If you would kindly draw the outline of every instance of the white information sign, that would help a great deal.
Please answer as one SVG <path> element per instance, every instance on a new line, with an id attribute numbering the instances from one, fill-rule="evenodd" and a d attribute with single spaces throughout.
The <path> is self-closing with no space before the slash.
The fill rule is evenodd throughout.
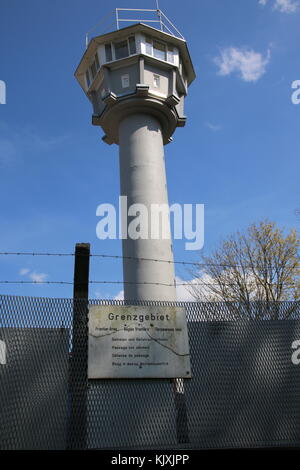
<path id="1" fill-rule="evenodd" d="M 88 372 L 89 378 L 178 378 L 191 378 L 191 373 L 188 338 L 185 312 L 184 308 L 165 306 L 139 306 L 95 305 L 89 307 L 89 339 Z"/>

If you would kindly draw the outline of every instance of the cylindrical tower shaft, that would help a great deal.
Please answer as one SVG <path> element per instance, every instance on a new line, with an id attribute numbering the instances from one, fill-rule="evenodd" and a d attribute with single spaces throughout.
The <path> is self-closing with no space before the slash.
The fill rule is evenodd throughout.
<path id="1" fill-rule="evenodd" d="M 164 155 L 163 139 L 160 121 L 150 114 L 144 113 L 135 113 L 124 117 L 119 124 L 120 174 L 121 196 L 126 196 L 129 213 L 128 226 L 123 228 L 128 236 L 122 240 L 123 248 L 124 300 L 176 300 L 175 277 L 172 247 Z M 137 216 L 141 224 L 134 232 L 140 231 L 140 238 L 132 239 L 130 227 L 131 222 L 135 219 L 135 229 L 137 224 Z M 136 258 L 159 259 L 171 262 L 168 263 L 129 258 Z M 131 206 L 136 203 L 143 206 Z"/>

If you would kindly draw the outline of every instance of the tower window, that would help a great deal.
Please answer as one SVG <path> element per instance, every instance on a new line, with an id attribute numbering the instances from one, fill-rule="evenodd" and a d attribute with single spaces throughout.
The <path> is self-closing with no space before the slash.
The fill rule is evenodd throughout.
<path id="1" fill-rule="evenodd" d="M 91 71 L 92 79 L 94 79 L 97 73 L 96 66 L 95 62 L 92 63 L 94 64 L 92 64 L 90 69 Z"/>
<path id="2" fill-rule="evenodd" d="M 94 62 L 92 64 L 90 68 L 91 76 L 93 81 L 97 74 L 98 69 L 99 71 L 100 65 L 98 55 L 96 52 L 94 59 Z"/>
<path id="3" fill-rule="evenodd" d="M 128 45 L 127 40 L 114 44 L 115 54 L 116 60 L 121 59 L 128 56 Z"/>
<path id="4" fill-rule="evenodd" d="M 167 61 L 171 63 L 174 63 L 174 51 L 173 47 L 169 46 L 168 45 L 167 56 Z"/>
<path id="5" fill-rule="evenodd" d="M 174 64 L 175 62 L 175 51 L 173 47 L 164 43 L 151 38 L 152 37 L 146 36 L 145 37 L 146 54 L 153 56 L 158 59 L 169 62 Z"/>
<path id="6" fill-rule="evenodd" d="M 122 59 L 129 56 L 130 55 L 136 54 L 136 45 L 135 36 L 133 35 L 122 41 L 121 41 L 114 43 L 109 43 L 105 44 L 105 46 L 106 62 L 110 62 L 110 61 Z"/>
<path id="7" fill-rule="evenodd" d="M 182 75 L 183 70 L 182 69 L 182 62 L 180 57 L 179 62 L 179 70 Z"/>
<path id="8" fill-rule="evenodd" d="M 153 56 L 161 60 L 166 60 L 166 47 L 164 44 L 157 41 L 153 41 Z"/>
<path id="9" fill-rule="evenodd" d="M 90 80 L 89 71 L 87 70 L 85 75 L 86 79 L 86 82 L 88 89 L 90 85 Z"/>
<path id="10" fill-rule="evenodd" d="M 100 67 L 99 58 L 98 59 L 98 55 L 96 52 L 95 56 L 95 60 L 96 70 L 98 71 Z"/>
<path id="11" fill-rule="evenodd" d="M 111 44 L 107 44 L 105 45 L 106 61 L 109 62 L 113 60 L 112 57 L 112 51 Z"/>
<path id="12" fill-rule="evenodd" d="M 152 46 L 152 40 L 151 38 L 146 36 L 146 54 L 151 55 L 152 55 L 153 51 Z"/>
<path id="13" fill-rule="evenodd" d="M 130 56 L 132 54 L 136 54 L 136 45 L 135 38 L 134 36 L 130 36 L 128 39 L 129 49 Z"/>

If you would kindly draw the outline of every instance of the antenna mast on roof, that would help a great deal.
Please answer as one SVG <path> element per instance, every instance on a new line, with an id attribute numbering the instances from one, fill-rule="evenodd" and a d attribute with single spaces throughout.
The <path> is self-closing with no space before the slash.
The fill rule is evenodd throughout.
<path id="1" fill-rule="evenodd" d="M 160 24 L 160 28 L 162 32 L 163 30 L 163 25 L 161 11 L 159 7 L 159 0 L 156 0 L 157 13 L 159 20 Z"/>

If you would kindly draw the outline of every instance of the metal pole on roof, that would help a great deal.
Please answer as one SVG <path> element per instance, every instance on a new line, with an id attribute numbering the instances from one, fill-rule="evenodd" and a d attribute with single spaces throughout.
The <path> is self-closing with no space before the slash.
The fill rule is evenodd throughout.
<path id="1" fill-rule="evenodd" d="M 167 20 L 167 21 L 174 29 L 179 35 L 183 40 L 184 38 L 184 37 L 181 33 L 175 26 L 167 16 L 161 11 L 160 11 L 162 16 Z"/>
<path id="2" fill-rule="evenodd" d="M 160 27 L 161 31 L 163 31 L 163 27 L 162 18 L 161 11 L 159 7 L 159 0 L 156 0 L 157 11 L 158 19 L 159 17 Z"/>
<path id="3" fill-rule="evenodd" d="M 119 23 L 118 12 L 118 8 L 116 8 L 116 18 L 117 26 L 117 30 L 119 30 Z"/>

